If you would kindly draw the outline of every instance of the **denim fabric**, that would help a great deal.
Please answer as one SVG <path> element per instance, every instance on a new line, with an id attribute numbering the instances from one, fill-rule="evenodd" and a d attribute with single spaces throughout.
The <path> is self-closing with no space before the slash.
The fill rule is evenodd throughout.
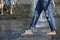
<path id="1" fill-rule="evenodd" d="M 8 5 L 10 4 L 13 5 L 14 0 L 7 0 L 5 1 L 7 6 Z M 9 3 L 9 1 L 10 1 L 10 2 Z"/>
<path id="2" fill-rule="evenodd" d="M 53 13 L 52 13 L 51 0 L 50 2 L 49 5 L 48 5 L 48 2 L 49 0 L 38 0 L 34 13 L 33 13 L 33 18 L 32 18 L 32 21 L 31 21 L 30 28 L 34 28 L 36 26 L 38 19 L 42 11 L 42 9 L 45 13 L 46 14 L 46 17 L 51 29 L 52 30 L 56 29 L 55 21 L 53 16 Z M 47 6 L 48 5 L 48 6 Z"/>

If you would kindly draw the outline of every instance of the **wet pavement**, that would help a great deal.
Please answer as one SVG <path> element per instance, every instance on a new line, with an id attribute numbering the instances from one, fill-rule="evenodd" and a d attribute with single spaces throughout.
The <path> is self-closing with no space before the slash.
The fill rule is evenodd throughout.
<path id="1" fill-rule="evenodd" d="M 57 35 L 53 36 L 47 36 L 46 33 L 50 31 L 49 26 L 47 22 L 40 22 L 37 24 L 41 24 L 39 25 L 44 24 L 45 24 L 45 27 L 42 27 L 33 29 L 34 34 L 29 36 L 22 36 L 21 33 L 23 33 L 26 27 L 30 25 L 29 24 L 25 24 L 26 20 L 22 19 L 24 20 L 11 19 L 13 20 L 9 19 L 5 20 L 0 20 L 0 40 L 60 40 L 60 18 L 54 18 L 57 20 L 55 20 L 57 25 L 57 29 L 56 32 L 57 30 Z"/>

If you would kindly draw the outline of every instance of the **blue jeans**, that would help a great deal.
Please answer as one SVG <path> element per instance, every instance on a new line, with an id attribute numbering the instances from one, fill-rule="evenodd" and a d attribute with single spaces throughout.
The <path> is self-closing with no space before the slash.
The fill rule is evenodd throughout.
<path id="1" fill-rule="evenodd" d="M 13 5 L 14 0 L 9 0 L 5 0 L 6 4 L 6 5 L 10 5 L 8 4 Z M 10 1 L 10 3 L 8 2 Z"/>
<path id="2" fill-rule="evenodd" d="M 47 20 L 51 29 L 51 30 L 55 30 L 56 28 L 55 22 L 52 11 L 51 1 L 47 7 L 47 4 L 49 0 L 38 0 L 35 10 L 33 14 L 33 16 L 30 26 L 30 28 L 34 28 L 36 25 L 39 17 L 43 9 L 46 15 Z"/>

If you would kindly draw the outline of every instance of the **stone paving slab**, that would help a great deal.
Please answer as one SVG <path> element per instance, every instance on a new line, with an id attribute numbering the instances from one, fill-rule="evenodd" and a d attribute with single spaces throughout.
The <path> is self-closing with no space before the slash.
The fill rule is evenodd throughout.
<path id="1" fill-rule="evenodd" d="M 49 26 L 45 27 L 32 29 L 32 30 L 34 33 L 34 35 L 27 36 L 23 36 L 21 35 L 24 31 L 26 29 L 24 29 L 27 25 L 22 24 L 25 23 L 21 20 L 0 20 L 0 40 L 60 40 L 60 30 L 59 32 L 60 28 L 60 20 L 59 18 L 56 22 L 57 26 L 57 30 L 55 31 L 57 31 L 57 35 L 53 36 L 47 36 L 46 33 L 50 31 Z M 43 23 L 42 22 L 42 24 L 43 24 Z M 47 25 L 48 25 L 48 24 L 47 23 Z"/>

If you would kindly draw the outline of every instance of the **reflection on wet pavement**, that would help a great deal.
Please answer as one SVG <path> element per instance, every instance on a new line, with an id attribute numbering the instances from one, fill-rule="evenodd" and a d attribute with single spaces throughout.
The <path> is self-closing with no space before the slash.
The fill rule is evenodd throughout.
<path id="1" fill-rule="evenodd" d="M 35 29 L 33 29 L 34 35 L 31 35 L 31 36 L 21 36 L 21 33 L 23 33 L 25 29 L 24 29 L 27 25 L 24 25 L 24 22 L 22 20 L 0 20 L 0 40 L 59 40 L 60 39 L 60 35 L 59 34 L 60 34 L 60 31 L 59 31 L 60 29 L 59 26 L 60 26 L 59 24 L 60 24 L 60 21 L 59 20 L 60 20 L 59 18 L 56 18 L 57 20 L 56 20 L 56 24 L 57 24 L 57 30 L 56 31 L 57 31 L 57 35 L 54 36 L 48 36 L 46 34 L 47 32 L 50 31 L 49 27 L 43 27 L 43 28 L 35 28 Z M 42 23 L 42 24 L 44 24 Z M 46 22 L 47 23 L 47 22 Z M 28 24 L 29 25 L 29 24 Z M 48 25 L 48 24 L 47 25 Z"/>

